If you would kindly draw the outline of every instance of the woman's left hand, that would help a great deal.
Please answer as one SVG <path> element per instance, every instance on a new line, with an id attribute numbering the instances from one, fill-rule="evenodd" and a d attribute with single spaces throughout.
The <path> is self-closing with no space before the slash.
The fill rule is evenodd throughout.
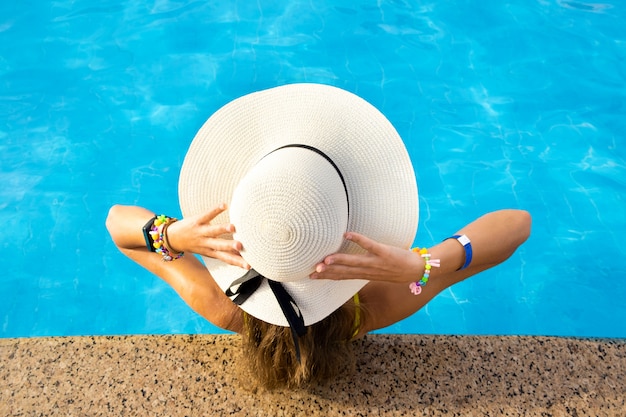
<path id="1" fill-rule="evenodd" d="M 348 254 L 336 253 L 328 256 L 316 266 L 316 271 L 309 276 L 313 279 L 327 279 L 334 280 L 357 279 L 403 283 L 415 281 L 415 277 L 424 269 L 424 260 L 409 250 L 379 243 L 360 234 L 352 232 L 347 232 L 345 238 L 357 244 L 368 252 L 364 254 Z"/>

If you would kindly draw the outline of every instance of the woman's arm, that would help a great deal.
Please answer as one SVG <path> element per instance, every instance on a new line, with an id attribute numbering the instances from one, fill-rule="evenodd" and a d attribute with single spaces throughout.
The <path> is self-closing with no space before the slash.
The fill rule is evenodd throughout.
<path id="1" fill-rule="evenodd" d="M 416 312 L 438 293 L 452 285 L 502 262 L 512 255 L 517 248 L 529 237 L 531 221 L 529 213 L 519 210 L 501 210 L 484 215 L 461 229 L 456 234 L 468 236 L 471 241 L 473 252 L 473 259 L 468 268 L 458 271 L 465 261 L 465 251 L 459 242 L 453 239 L 446 240 L 428 249 L 432 259 L 440 259 L 441 267 L 432 268 L 429 281 L 420 295 L 412 295 L 407 284 L 418 280 L 424 274 L 424 259 L 412 252 L 403 249 L 381 244 L 356 233 L 348 233 L 346 237 L 363 247 L 368 252 L 363 255 L 333 254 L 325 258 L 324 262 L 317 265 L 316 271 L 311 277 L 317 279 L 367 279 L 373 281 L 361 291 L 364 304 L 368 305 L 369 314 L 366 323 L 367 330 L 372 330 L 390 325 Z"/>
<path id="2" fill-rule="evenodd" d="M 151 252 L 147 249 L 142 228 L 155 214 L 141 207 L 115 205 L 110 210 L 106 221 L 106 225 L 116 246 L 127 256 L 168 283 L 192 309 L 217 326 L 228 330 L 239 331 L 241 326 L 239 310 L 215 283 L 208 270 L 192 253 L 197 253 L 223 260 L 231 264 L 247 268 L 246 264 L 239 254 L 241 244 L 231 239 L 223 239 L 219 236 L 235 231 L 233 225 L 210 225 L 211 220 L 220 213 L 225 210 L 225 206 L 221 206 L 204 215 L 198 216 L 172 223 L 168 230 L 168 241 L 173 246 L 173 250 L 186 252 L 185 257 L 169 262 L 164 262 L 159 254 Z"/>

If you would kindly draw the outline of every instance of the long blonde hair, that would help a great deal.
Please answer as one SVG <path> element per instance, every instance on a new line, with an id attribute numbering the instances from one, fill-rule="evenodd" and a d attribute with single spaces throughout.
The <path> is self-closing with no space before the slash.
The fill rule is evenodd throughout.
<path id="1" fill-rule="evenodd" d="M 354 301 L 350 300 L 322 321 L 307 327 L 307 334 L 299 338 L 301 360 L 298 361 L 290 328 L 270 324 L 245 314 L 242 336 L 242 357 L 238 362 L 243 368 L 240 373 L 246 381 L 254 383 L 251 389 L 262 388 L 268 389 L 287 388 L 301 388 L 326 381 L 344 372 L 353 372 L 355 362 L 350 341 L 354 334 L 355 310 L 362 307 L 355 305 Z"/>

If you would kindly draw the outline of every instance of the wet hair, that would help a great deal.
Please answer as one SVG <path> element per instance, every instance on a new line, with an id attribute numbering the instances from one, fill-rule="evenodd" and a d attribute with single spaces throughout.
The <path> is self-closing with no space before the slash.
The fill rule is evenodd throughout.
<path id="1" fill-rule="evenodd" d="M 243 367 L 240 372 L 247 384 L 251 384 L 248 388 L 254 390 L 261 388 L 269 390 L 284 388 L 294 389 L 322 383 L 335 377 L 342 373 L 352 373 L 356 363 L 353 353 L 351 339 L 354 332 L 354 321 L 355 313 L 356 305 L 350 300 L 323 320 L 308 327 L 306 335 L 299 338 L 301 360 L 298 362 L 290 328 L 271 324 L 245 314 L 242 336 L 242 356 L 238 363 Z"/>

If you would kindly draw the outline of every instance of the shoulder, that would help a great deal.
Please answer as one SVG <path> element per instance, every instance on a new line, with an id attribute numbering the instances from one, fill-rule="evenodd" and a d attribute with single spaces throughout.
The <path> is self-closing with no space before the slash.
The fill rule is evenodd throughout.
<path id="1" fill-rule="evenodd" d="M 188 268 L 182 268 L 178 272 L 181 282 L 177 285 L 172 285 L 192 309 L 212 324 L 225 330 L 236 332 L 241 332 L 242 328 L 242 320 L 243 312 L 219 287 L 216 283 L 208 270 L 201 263 L 194 259 L 195 263 Z"/>
<path id="2" fill-rule="evenodd" d="M 422 293 L 418 295 L 413 295 L 410 290 L 408 283 L 369 282 L 360 292 L 360 296 L 364 314 L 362 329 L 363 334 L 375 330 L 390 326 L 410 316 L 419 310 L 446 287 L 432 283 L 424 287 Z"/>

